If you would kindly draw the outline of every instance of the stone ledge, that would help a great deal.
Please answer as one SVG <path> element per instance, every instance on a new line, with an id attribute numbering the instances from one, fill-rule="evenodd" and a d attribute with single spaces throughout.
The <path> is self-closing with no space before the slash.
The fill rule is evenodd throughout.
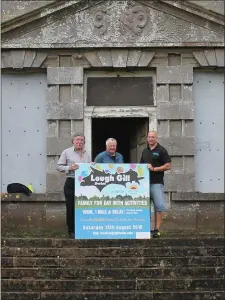
<path id="1" fill-rule="evenodd" d="M 172 192 L 171 196 L 171 200 L 174 201 L 225 201 L 225 194 L 221 193 L 209 193 L 191 192 L 177 192 L 179 193 Z"/>
<path id="2" fill-rule="evenodd" d="M 14 261 L 28 257 L 31 261 L 36 258 L 53 258 L 58 256 L 61 258 L 67 258 L 76 257 L 76 259 L 91 257 L 95 258 L 99 258 L 103 257 L 108 258 L 114 258 L 125 257 L 129 258 L 136 257 L 182 257 L 190 255 L 197 256 L 201 256 L 204 246 L 196 248 L 188 246 L 178 247 L 165 246 L 161 247 L 129 248 L 115 247 L 113 251 L 112 251 L 106 247 L 98 248 L 86 248 L 80 249 L 67 247 L 59 248 L 24 248 L 4 247 L 3 245 L 2 249 L 1 256 L 5 258 L 9 258 L 8 262 L 5 261 L 6 265 L 11 265 L 10 258 L 14 257 Z M 205 253 L 206 256 L 222 256 L 225 248 L 217 245 L 213 247 L 209 247 Z M 95 273 L 98 277 L 111 278 L 112 274 L 109 269 L 105 269 L 102 273 L 98 268 Z M 91 269 L 87 270 L 86 274 L 82 273 L 81 269 L 78 269 L 77 275 L 80 277 L 93 279 L 96 277 L 91 274 Z M 136 268 L 132 268 L 132 272 L 129 273 L 130 279 L 136 277 L 135 274 L 145 276 L 145 272 L 137 274 L 138 273 Z M 12 274 L 9 269 L 4 269 L 3 279 L 11 278 Z M 66 276 L 71 274 L 70 270 L 65 270 L 61 273 L 59 278 L 63 279 L 69 278 Z M 120 277 L 127 278 L 126 268 L 121 269 Z M 45 269 L 38 274 L 42 273 L 43 277 L 47 277 L 47 273 Z M 163 274 L 163 269 L 159 266 L 159 275 Z M 30 268 L 27 273 L 24 269 L 25 276 L 28 278 Z M 167 271 L 172 269 L 170 266 Z M 33 277 L 30 271 L 30 277 Z M 145 271 L 142 268 L 141 271 Z"/>
<path id="3" fill-rule="evenodd" d="M 17 193 L 13 194 L 3 193 L 1 196 L 1 201 L 4 202 L 46 202 L 65 202 L 64 194 L 62 193 L 34 193 L 30 196 L 27 196 L 23 194 Z"/>
<path id="4" fill-rule="evenodd" d="M 140 299 L 138 300 L 167 299 L 179 300 L 182 299 L 203 299 L 207 300 L 214 299 L 220 299 L 224 298 L 225 294 L 222 290 L 217 292 L 213 291 L 202 291 L 192 292 L 188 291 L 178 292 L 148 292 L 150 291 L 140 292 L 135 291 L 129 292 L 125 291 L 117 292 L 114 291 L 109 293 L 107 292 L 97 292 L 85 293 L 86 292 L 79 293 L 75 292 L 71 292 L 65 291 L 67 292 L 41 292 L 40 295 L 41 298 L 36 298 L 39 297 L 35 295 L 35 298 L 32 298 L 34 300 L 40 299 L 45 300 L 58 300 L 63 299 L 68 300 L 77 299 L 96 300 L 94 299 L 101 300 L 113 300 L 117 299 L 124 300 L 128 299 L 131 300 L 135 300 Z M 20 300 L 18 299 L 26 300 L 31 298 L 24 298 L 25 292 L 14 293 L 16 298 L 6 298 L 9 300 Z M 12 293 L 3 292 L 2 295 L 7 295 Z M 21 295 L 19 294 L 23 294 L 21 298 L 17 298 Z M 29 293 L 26 294 L 29 295 Z"/>
<path id="5" fill-rule="evenodd" d="M 51 193 L 34 193 L 29 197 L 23 194 L 17 193 L 14 194 L 4 193 L 1 194 L 1 201 L 4 202 L 58 202 L 64 202 L 65 200 L 64 195 L 65 194 L 57 192 L 59 193 L 49 192 Z M 218 201 L 225 201 L 225 194 L 221 193 L 211 193 L 189 192 L 172 192 L 171 195 L 171 201 L 191 201 L 195 202 L 202 201 L 207 201 L 211 202 Z"/>
<path id="6" fill-rule="evenodd" d="M 53 237 L 18 237 L 13 236 L 9 237 L 2 237 L 2 247 L 15 247 L 19 248 L 24 247 L 31 248 L 62 248 L 67 247 L 74 248 L 79 248 L 110 247 L 114 248 L 123 246 L 124 247 L 139 247 L 143 248 L 151 246 L 162 247 L 177 247 L 178 243 L 180 247 L 196 247 L 207 246 L 214 247 L 219 246 L 224 246 L 224 236 L 220 234 L 214 235 L 210 235 L 206 234 L 202 235 L 192 235 L 191 231 L 191 235 L 165 236 L 161 239 L 148 239 L 144 240 L 134 239 L 118 239 L 96 240 L 77 240 L 69 239 L 66 237 L 61 237 L 57 238 Z"/>
<path id="7" fill-rule="evenodd" d="M 2 299 L 9 300 L 31 300 L 29 299 L 36 300 L 41 300 L 41 297 L 40 292 L 23 292 L 19 291 L 21 292 L 3 292 L 1 293 L 2 297 Z"/>
<path id="8" fill-rule="evenodd" d="M 51 292 L 53 297 L 48 296 L 46 297 L 41 296 L 41 298 L 46 300 L 73 299 L 85 299 L 90 300 L 94 299 L 103 300 L 109 299 L 110 300 L 116 299 L 123 300 L 127 299 L 131 300 L 140 299 L 144 300 L 163 299 L 211 299 L 209 298 L 193 298 L 195 290 L 192 286 L 196 287 L 202 291 L 209 290 L 214 292 L 223 289 L 224 283 L 223 279 L 207 279 L 191 278 L 191 285 L 187 286 L 187 278 L 178 279 L 174 280 L 174 278 L 166 279 L 159 278 L 155 279 L 144 278 L 131 279 L 116 279 L 112 278 L 105 281 L 103 277 L 99 279 L 88 280 L 70 279 L 66 280 L 56 279 L 52 280 L 46 279 L 41 280 L 23 279 L 2 279 L 2 291 L 5 292 L 9 290 L 22 292 L 28 290 L 41 291 L 41 295 L 45 292 L 50 295 L 50 291 L 61 291 L 62 298 L 56 298 L 57 293 Z M 142 295 L 147 292 L 150 292 L 155 295 L 160 294 L 168 295 L 164 298 L 156 298 L 136 297 L 135 295 L 141 293 Z M 69 298 L 64 293 L 69 291 L 74 292 L 83 297 Z M 126 264 L 132 265 L 132 260 L 128 261 L 125 257 L 121 261 L 122 266 Z M 178 263 L 185 265 L 188 261 L 188 258 L 177 259 Z M 170 261 L 168 258 L 164 258 L 165 263 L 169 264 L 172 262 L 174 267 L 176 266 L 175 259 Z M 143 261 L 143 265 L 152 264 L 153 259 L 149 258 Z M 100 265 L 101 267 L 111 263 L 111 261 L 102 260 Z M 171 295 L 178 293 L 173 291 L 180 290 L 179 294 L 180 298 L 175 298 Z M 134 262 L 134 266 L 140 267 L 140 264 L 137 258 Z M 155 286 L 160 286 L 160 291 L 152 293 L 152 290 L 155 290 Z M 192 294 L 191 298 L 182 297 L 188 292 Z M 124 293 L 126 295 L 127 291 L 130 291 L 130 296 L 123 297 Z M 203 261 L 199 259 L 192 259 L 196 263 Z M 106 294 L 104 298 L 101 296 L 102 292 Z M 205 259 L 208 266 L 209 264 L 209 259 Z M 219 264 L 220 260 L 211 259 L 215 261 Z M 161 259 L 155 259 L 158 264 Z M 119 266 L 120 262 L 118 259 L 117 265 Z M 85 267 L 88 268 L 88 260 Z M 74 265 L 77 263 L 74 260 Z M 120 294 L 118 291 L 120 288 Z"/>

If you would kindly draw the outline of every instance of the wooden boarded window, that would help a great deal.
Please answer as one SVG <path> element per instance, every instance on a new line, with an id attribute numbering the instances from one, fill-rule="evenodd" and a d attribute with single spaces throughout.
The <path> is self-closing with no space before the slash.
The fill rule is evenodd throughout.
<path id="1" fill-rule="evenodd" d="M 87 80 L 87 105 L 90 106 L 149 106 L 154 105 L 153 94 L 153 84 L 152 77 L 99 77 L 93 78 L 89 77 Z"/>

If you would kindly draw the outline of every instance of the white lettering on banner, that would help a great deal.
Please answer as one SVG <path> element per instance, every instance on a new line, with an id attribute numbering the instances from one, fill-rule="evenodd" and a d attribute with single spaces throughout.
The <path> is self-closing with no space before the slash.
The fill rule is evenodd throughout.
<path id="1" fill-rule="evenodd" d="M 106 225 L 106 230 L 111 230 L 109 229 L 114 230 L 115 228 L 115 226 L 113 225 Z"/>
<path id="2" fill-rule="evenodd" d="M 112 214 L 124 214 L 124 211 L 122 210 L 112 210 Z"/>
<path id="3" fill-rule="evenodd" d="M 114 181 L 114 177 L 112 175 L 108 176 L 96 176 L 95 178 L 93 174 L 91 174 L 91 181 L 100 182 L 98 181 L 106 183 L 113 181 Z"/>
<path id="4" fill-rule="evenodd" d="M 104 202 L 104 206 L 105 204 L 106 206 L 109 205 L 110 207 L 111 203 L 112 205 L 111 200 L 105 200 Z"/>
<path id="5" fill-rule="evenodd" d="M 97 213 L 100 214 L 107 214 L 107 210 L 98 210 Z"/>
<path id="6" fill-rule="evenodd" d="M 141 201 L 143 200 L 137 201 L 133 201 L 135 200 L 131 201 L 125 201 L 125 203 L 124 204 L 128 206 L 134 205 L 135 206 L 140 206 L 138 205 L 142 206 L 146 206 L 147 205 L 147 201 Z"/>
<path id="7" fill-rule="evenodd" d="M 100 235 L 116 235 L 114 236 L 119 235 L 131 235 L 134 233 L 132 232 L 128 232 L 124 231 L 126 232 L 122 231 L 118 232 L 119 231 L 113 232 L 106 232 L 102 231 L 104 232 L 100 232 Z M 99 233 L 95 233 L 97 232 L 93 233 L 95 235 L 99 235 Z"/>
<path id="8" fill-rule="evenodd" d="M 102 201 L 100 200 L 98 201 L 97 199 L 95 202 L 94 200 L 94 205 L 101 205 L 99 206 L 103 205 Z"/>
<path id="9" fill-rule="evenodd" d="M 80 200 L 77 202 L 78 206 L 92 206 L 93 205 L 93 201 L 89 200 L 91 201 L 87 200 Z"/>
<path id="10" fill-rule="evenodd" d="M 83 214 L 93 214 L 93 211 L 91 210 L 83 210 Z"/>
<path id="11" fill-rule="evenodd" d="M 113 182 L 115 180 L 113 176 L 112 175 L 106 176 L 94 176 L 94 174 L 91 174 L 91 180 L 93 183 L 94 181 L 96 185 L 101 185 L 106 183 Z M 120 181 L 129 182 L 130 182 L 130 175 L 120 174 L 116 176 L 116 180 L 120 182 Z"/>
<path id="12" fill-rule="evenodd" d="M 125 181 L 129 182 L 130 180 L 130 175 L 117 175 L 117 177 L 116 177 L 118 181 Z"/>
<path id="13" fill-rule="evenodd" d="M 135 230 L 139 229 L 140 230 L 144 229 L 143 228 L 143 226 L 141 225 L 133 225 L 132 229 L 133 228 Z"/>
<path id="14" fill-rule="evenodd" d="M 123 201 L 119 200 L 115 200 L 113 201 L 113 205 L 117 206 L 115 205 L 122 206 L 124 205 Z"/>
<path id="15" fill-rule="evenodd" d="M 100 226 L 94 225 L 93 226 L 89 225 L 91 226 L 83 225 L 83 230 L 102 230 L 105 228 L 102 226 Z"/>
<path id="16" fill-rule="evenodd" d="M 130 225 L 126 226 L 118 225 L 116 227 L 117 230 L 131 230 L 132 228 L 132 226 Z"/>

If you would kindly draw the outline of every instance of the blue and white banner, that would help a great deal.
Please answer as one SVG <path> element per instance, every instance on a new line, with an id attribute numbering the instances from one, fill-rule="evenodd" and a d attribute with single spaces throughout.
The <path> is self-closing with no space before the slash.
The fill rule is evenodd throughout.
<path id="1" fill-rule="evenodd" d="M 75 239 L 150 239 L 150 190 L 149 171 L 146 164 L 79 164 L 79 169 L 75 171 Z"/>

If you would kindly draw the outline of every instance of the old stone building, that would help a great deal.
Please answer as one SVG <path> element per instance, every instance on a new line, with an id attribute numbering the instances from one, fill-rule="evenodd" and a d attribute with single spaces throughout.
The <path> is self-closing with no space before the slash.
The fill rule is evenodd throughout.
<path id="1" fill-rule="evenodd" d="M 100 0 L 72 0 L 70 1 L 2 1 L 2 52 L 1 57 L 2 79 L 2 192 L 6 191 L 7 184 L 14 181 L 33 185 L 35 193 L 31 199 L 14 199 L 18 209 L 10 209 L 9 198 L 3 197 L 2 209 L 6 221 L 16 216 L 21 224 L 26 223 L 26 217 L 32 210 L 32 217 L 36 225 L 57 226 L 64 224 L 64 205 L 61 193 L 65 177 L 58 174 L 55 168 L 57 160 L 63 149 L 71 145 L 71 134 L 78 131 L 84 131 L 86 138 L 86 147 L 93 157 L 98 152 L 103 150 L 105 139 L 112 135 L 119 141 L 119 150 L 124 156 L 127 162 L 138 162 L 142 150 L 146 145 L 146 134 L 149 129 L 158 130 L 161 145 L 166 147 L 172 158 L 172 169 L 165 175 L 165 186 L 167 203 L 169 210 L 164 223 L 165 228 L 174 229 L 223 230 L 224 222 L 224 50 L 224 1 L 174 1 L 160 0 L 156 1 Z"/>

